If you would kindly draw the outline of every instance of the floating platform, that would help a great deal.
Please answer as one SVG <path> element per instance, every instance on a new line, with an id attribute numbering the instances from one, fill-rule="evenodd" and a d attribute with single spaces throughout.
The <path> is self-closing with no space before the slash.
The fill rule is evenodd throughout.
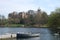
<path id="1" fill-rule="evenodd" d="M 16 34 L 6 34 L 4 35 L 0 35 L 0 39 L 12 38 L 15 38 L 16 36 Z"/>

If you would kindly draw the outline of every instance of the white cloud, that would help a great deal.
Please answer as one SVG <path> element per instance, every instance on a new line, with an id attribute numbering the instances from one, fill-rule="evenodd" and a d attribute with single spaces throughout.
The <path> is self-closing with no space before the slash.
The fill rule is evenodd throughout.
<path id="1" fill-rule="evenodd" d="M 60 6 L 60 2 L 55 0 L 0 0 L 0 14 L 3 14 L 6 16 L 7 15 L 8 15 L 9 12 L 15 11 L 19 12 L 20 11 L 26 11 L 30 9 L 35 10 L 37 10 L 39 6 L 42 10 L 43 10 L 49 13 L 51 11 L 54 9 L 56 9 L 54 8 Z M 5 14 L 4 14 L 4 13 L 5 13 Z"/>
<path id="2" fill-rule="evenodd" d="M 26 11 L 30 9 L 36 10 L 37 6 L 31 3 L 28 2 L 32 2 L 34 1 L 29 1 L 25 0 L 27 1 L 21 0 L 23 1 L 19 0 L 21 1 L 15 1 L 17 0 L 13 1 L 15 0 L 11 1 L 13 0 L 9 1 L 5 0 L 7 1 L 0 1 L 0 14 L 7 16 L 9 12 L 16 11 Z M 17 2 L 21 2 L 22 3 L 17 3 Z"/>

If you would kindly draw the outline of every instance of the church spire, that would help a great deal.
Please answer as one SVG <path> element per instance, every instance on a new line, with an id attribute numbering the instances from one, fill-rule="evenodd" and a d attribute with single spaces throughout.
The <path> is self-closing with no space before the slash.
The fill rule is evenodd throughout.
<path id="1" fill-rule="evenodd" d="M 37 11 L 40 12 L 41 11 L 40 6 Z"/>

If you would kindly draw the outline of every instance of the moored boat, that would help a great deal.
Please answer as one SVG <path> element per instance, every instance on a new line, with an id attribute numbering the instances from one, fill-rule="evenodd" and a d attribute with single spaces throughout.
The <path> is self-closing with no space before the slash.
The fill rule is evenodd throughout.
<path id="1" fill-rule="evenodd" d="M 41 35 L 38 33 L 17 33 L 17 38 L 28 38 L 35 37 L 39 37 Z"/>

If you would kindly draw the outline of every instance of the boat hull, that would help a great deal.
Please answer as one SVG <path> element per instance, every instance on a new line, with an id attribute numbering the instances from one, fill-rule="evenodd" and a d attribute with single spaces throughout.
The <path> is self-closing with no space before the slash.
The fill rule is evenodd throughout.
<path id="1" fill-rule="evenodd" d="M 17 38 L 28 38 L 35 37 L 39 37 L 39 34 L 17 34 Z"/>

